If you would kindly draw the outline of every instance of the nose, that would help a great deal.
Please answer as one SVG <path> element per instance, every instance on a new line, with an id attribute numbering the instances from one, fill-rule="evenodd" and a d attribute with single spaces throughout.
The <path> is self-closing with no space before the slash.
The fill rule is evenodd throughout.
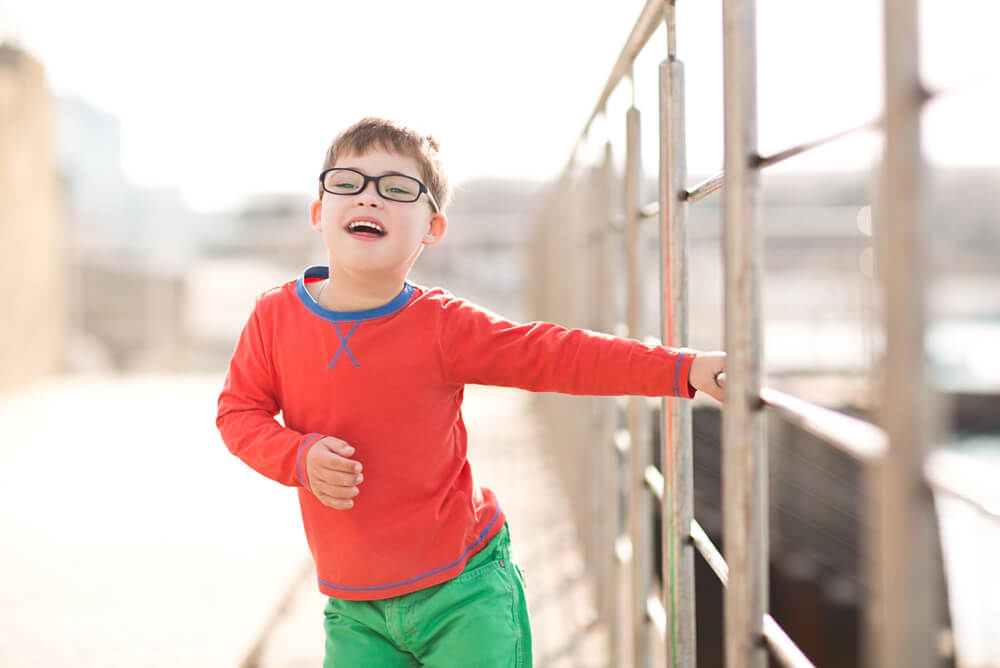
<path id="1" fill-rule="evenodd" d="M 366 183 L 362 190 L 355 195 L 356 199 L 354 205 L 360 207 L 367 207 L 380 208 L 382 205 L 382 198 L 377 194 L 377 189 L 374 183 Z"/>

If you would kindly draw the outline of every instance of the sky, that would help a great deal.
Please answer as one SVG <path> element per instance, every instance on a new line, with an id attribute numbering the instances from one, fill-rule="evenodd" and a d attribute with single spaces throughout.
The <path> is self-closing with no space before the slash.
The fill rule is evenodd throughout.
<path id="1" fill-rule="evenodd" d="M 237 205 L 257 193 L 276 192 L 311 194 L 326 146 L 338 131 L 366 114 L 392 117 L 437 137 L 454 182 L 483 178 L 552 179 L 563 169 L 644 1 L 514 0 L 496 4 L 454 0 L 396 1 L 288 0 L 274 4 L 205 0 L 177 0 L 169 4 L 118 0 L 0 0 L 0 35 L 14 36 L 45 64 L 50 85 L 57 95 L 76 95 L 121 119 L 123 170 L 139 186 L 177 187 L 190 205 L 203 212 Z M 881 107 L 881 15 L 876 0 L 758 0 L 759 143 L 764 154 L 876 118 Z M 1000 24 L 1000 3 L 958 0 L 922 3 L 922 61 L 924 78 L 931 87 L 961 87 L 963 91 L 927 108 L 924 145 L 931 161 L 952 165 L 993 165 L 1000 161 L 1000 137 L 991 124 L 1000 111 L 1000 87 L 990 70 L 997 50 L 991 27 Z M 678 4 L 678 54 L 686 69 L 689 174 L 707 176 L 722 165 L 721 1 L 681 0 Z M 621 159 L 626 110 L 633 98 L 642 111 L 643 161 L 649 171 L 656 168 L 657 66 L 666 54 L 662 28 L 635 62 L 635 92 L 628 83 L 620 85 L 582 152 L 590 156 L 610 137 Z M 863 169 L 878 151 L 877 138 L 867 134 L 787 162 L 780 170 Z"/>

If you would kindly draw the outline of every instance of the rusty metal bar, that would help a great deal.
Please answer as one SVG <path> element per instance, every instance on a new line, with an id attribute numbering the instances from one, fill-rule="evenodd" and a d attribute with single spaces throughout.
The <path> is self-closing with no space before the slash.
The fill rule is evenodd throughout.
<path id="1" fill-rule="evenodd" d="M 660 212 L 660 207 L 659 202 L 652 202 L 640 208 L 639 213 L 639 218 L 644 219 L 652 218 L 658 216 Z"/>
<path id="2" fill-rule="evenodd" d="M 729 578 L 729 568 L 727 563 L 704 530 L 696 520 L 692 520 L 690 531 L 691 540 L 696 549 L 703 557 L 715 573 L 724 586 L 728 586 Z"/>
<path id="3" fill-rule="evenodd" d="M 762 637 L 769 643 L 769 647 L 777 660 L 789 668 L 815 668 L 811 661 L 806 657 L 769 614 L 763 614 L 762 619 Z M 703 529 L 696 521 L 692 521 L 690 529 L 690 538 L 693 545 L 703 557 L 724 586 L 728 589 L 729 583 L 729 567 L 725 560 Z"/>
<path id="4" fill-rule="evenodd" d="M 765 614 L 763 620 L 763 635 L 773 656 L 784 668 L 815 668 L 815 666 L 769 614 Z"/>
<path id="5" fill-rule="evenodd" d="M 964 502 L 981 514 L 993 520 L 1000 520 L 1000 497 L 993 499 L 985 499 L 967 489 L 968 485 L 963 486 L 959 475 L 954 471 L 949 471 L 948 460 L 958 457 L 955 453 L 938 451 L 932 452 L 925 462 L 923 469 L 925 480 L 932 490 Z M 647 471 L 647 484 L 651 480 L 649 471 Z"/>
<path id="6" fill-rule="evenodd" d="M 661 496 L 663 604 L 666 628 L 665 638 L 668 663 L 675 667 L 694 668 L 696 657 L 694 570 L 694 549 L 689 540 L 693 509 L 692 411 L 690 401 L 664 397 L 660 411 L 661 457 L 660 468 L 666 475 L 664 492 Z M 676 57 L 676 34 L 674 1 L 666 3 L 664 14 L 668 37 L 668 58 L 659 65 L 659 132 L 660 136 L 658 209 L 660 228 L 660 338 L 669 347 L 682 348 L 688 345 L 688 288 L 686 204 L 681 196 L 687 176 L 684 105 L 684 66 Z"/>
<path id="7" fill-rule="evenodd" d="M 663 639 L 667 635 L 667 616 L 662 602 L 655 594 L 651 593 L 647 598 L 646 603 L 646 614 L 651 622 L 653 627 Z"/>
<path id="8" fill-rule="evenodd" d="M 761 243 L 760 236 L 759 172 L 753 165 L 757 150 L 755 11 L 754 0 L 723 0 L 724 103 L 724 170 L 727 182 L 723 206 L 724 236 L 725 348 L 728 354 L 723 417 L 722 491 L 723 501 L 723 533 L 731 577 L 725 593 L 725 652 L 727 668 L 764 668 L 768 658 L 762 642 L 762 619 L 767 610 L 768 576 L 768 515 L 766 499 L 767 466 L 763 414 L 759 399 L 761 384 L 760 308 L 759 301 Z"/>
<path id="9" fill-rule="evenodd" d="M 608 629 L 607 662 L 609 666 L 615 665 L 620 654 L 622 632 L 618 610 L 618 599 L 620 566 L 616 549 L 619 535 L 619 503 L 618 462 L 616 454 L 609 446 L 601 449 L 605 473 L 602 494 L 606 509 L 602 517 L 603 527 L 602 535 L 607 543 L 601 562 L 602 579 L 600 607 L 601 615 Z M 600 192 L 598 206 L 600 215 L 604 221 L 611 222 L 615 208 L 613 197 L 615 176 L 612 144 L 609 140 L 605 143 L 603 159 L 599 172 Z M 616 272 L 612 265 L 617 240 L 615 232 L 608 228 L 602 234 L 600 244 L 601 250 L 598 270 L 609 286 Z M 608 287 L 600 294 L 603 331 L 612 331 L 616 320 L 612 290 Z M 603 431 L 604 437 L 615 437 L 617 407 L 613 400 L 606 400 L 606 423 Z"/>
<path id="10" fill-rule="evenodd" d="M 820 438 L 859 461 L 879 460 L 884 454 L 887 446 L 886 435 L 881 429 L 863 420 L 830 410 L 786 394 L 774 389 L 765 387 L 761 389 L 760 399 L 766 406 L 779 410 L 787 420 Z"/>
<path id="11" fill-rule="evenodd" d="M 649 665 L 649 627 L 645 604 L 652 580 L 651 549 L 651 501 L 644 491 L 644 473 L 648 457 L 647 448 L 642 446 L 648 442 L 645 415 L 647 411 L 642 397 L 629 397 L 627 419 L 631 446 L 628 451 L 629 473 L 627 511 L 629 534 L 633 548 L 630 569 L 630 613 L 628 617 L 632 625 L 632 649 L 633 665 L 643 668 Z M 641 326 L 641 281 L 639 235 L 639 213 L 641 170 L 640 111 L 632 106 L 626 114 L 625 200 L 626 322 L 630 337 L 639 338 Z"/>
<path id="12" fill-rule="evenodd" d="M 644 481 L 648 489 L 652 492 L 656 499 L 662 502 L 664 499 L 665 483 L 664 478 L 660 470 L 652 465 L 648 465 L 644 471 Z"/>
<path id="13" fill-rule="evenodd" d="M 721 172 L 693 186 L 685 191 L 684 198 L 687 202 L 694 202 L 704 198 L 722 188 L 725 180 L 724 173 Z"/>
<path id="14" fill-rule="evenodd" d="M 932 494 L 924 481 L 922 467 L 929 450 L 932 406 L 927 388 L 924 351 L 926 263 L 921 221 L 925 208 L 920 203 L 923 163 L 920 132 L 920 116 L 925 95 L 919 79 L 918 48 L 918 8 L 916 0 L 884 0 L 885 145 L 875 220 L 884 297 L 886 343 L 881 382 L 881 422 L 890 442 L 881 466 L 876 468 L 876 516 L 873 527 L 875 609 L 869 611 L 872 665 L 929 668 L 937 663 L 935 587 L 936 521 Z"/>
<path id="15" fill-rule="evenodd" d="M 604 112 L 608 100 L 615 89 L 622 79 L 630 75 L 635 58 L 657 29 L 662 19 L 663 0 L 647 0 L 612 70 L 593 110 L 586 122 L 581 136 L 585 136 L 589 131 L 591 125 L 596 117 Z"/>
<path id="16" fill-rule="evenodd" d="M 767 156 L 758 156 L 756 162 L 757 168 L 765 168 L 779 163 L 792 157 L 835 141 L 858 132 L 876 130 L 882 126 L 882 119 L 877 119 L 838 132 L 819 139 L 799 144 Z"/>

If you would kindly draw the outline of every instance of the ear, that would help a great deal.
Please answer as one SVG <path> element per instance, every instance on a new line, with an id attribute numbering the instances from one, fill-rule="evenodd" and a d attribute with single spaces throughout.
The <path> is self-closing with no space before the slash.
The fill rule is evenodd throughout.
<path id="1" fill-rule="evenodd" d="M 310 206 L 310 215 L 311 225 L 314 230 L 321 232 L 322 230 L 322 200 L 316 199 Z"/>
<path id="2" fill-rule="evenodd" d="M 422 242 L 425 246 L 437 244 L 443 237 L 447 228 L 447 217 L 442 213 L 435 213 L 430 220 L 428 231 L 425 235 Z"/>

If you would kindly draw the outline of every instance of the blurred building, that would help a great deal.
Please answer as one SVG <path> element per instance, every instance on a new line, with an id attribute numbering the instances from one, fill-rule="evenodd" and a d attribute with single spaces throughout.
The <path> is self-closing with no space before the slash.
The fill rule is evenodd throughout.
<path id="1" fill-rule="evenodd" d="M 70 370 L 106 370 L 175 369 L 183 367 L 186 354 L 183 316 L 188 289 L 187 276 L 205 248 L 218 239 L 230 237 L 235 224 L 231 216 L 202 215 L 188 209 L 177 188 L 139 187 L 125 178 L 121 164 L 121 120 L 78 97 L 66 96 L 57 100 L 57 151 L 66 205 L 67 251 L 71 289 L 69 302 L 70 332 L 67 360 Z"/>
<path id="2" fill-rule="evenodd" d="M 61 196 L 53 145 L 52 102 L 42 65 L 28 53 L 9 43 L 0 43 L 0 280 L 4 286 L 0 298 L 0 391 L 18 386 L 56 370 L 60 365 L 66 326 L 65 272 Z"/>

